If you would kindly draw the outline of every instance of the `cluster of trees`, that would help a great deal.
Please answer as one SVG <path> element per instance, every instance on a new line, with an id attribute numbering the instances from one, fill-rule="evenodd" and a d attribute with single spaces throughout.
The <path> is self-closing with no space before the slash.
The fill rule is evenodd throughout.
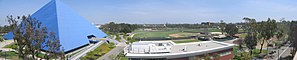
<path id="1" fill-rule="evenodd" d="M 186 28 L 191 29 L 202 28 L 200 26 L 202 25 L 199 24 L 166 24 L 166 27 L 169 28 Z"/>
<path id="2" fill-rule="evenodd" d="M 12 27 L 8 25 L 3 25 L 5 26 L 0 26 L 0 37 L 1 35 L 0 40 L 0 42 L 4 41 L 4 38 L 2 38 L 4 36 L 1 34 L 7 33 L 13 29 Z"/>
<path id="3" fill-rule="evenodd" d="M 119 24 L 112 22 L 109 23 L 101 26 L 100 29 L 104 31 L 105 33 L 110 34 L 125 33 L 129 33 L 133 31 L 139 27 L 139 25 L 133 24 L 119 23 Z"/>
<path id="4" fill-rule="evenodd" d="M 5 26 L 0 26 L 0 33 L 6 33 L 12 30 L 13 28 L 12 27 L 8 25 L 3 25 Z"/>
<path id="5" fill-rule="evenodd" d="M 231 23 L 227 24 L 222 20 L 221 19 L 219 26 L 220 31 L 221 29 L 222 35 L 225 31 L 230 37 L 231 35 L 231 37 L 238 33 L 239 27 L 238 29 L 237 24 L 233 24 Z"/>
<path id="6" fill-rule="evenodd" d="M 200 25 L 199 23 L 193 24 L 185 24 L 187 23 L 183 24 L 168 24 L 170 23 L 163 24 L 139 24 L 140 28 L 181 28 L 184 29 L 182 28 L 189 29 L 193 29 L 208 28 L 218 28 L 216 27 L 220 25 L 220 23 L 216 23 L 206 22 L 202 22 Z"/>
<path id="7" fill-rule="evenodd" d="M 284 34 L 287 34 L 287 40 L 288 40 L 292 43 L 293 49 L 291 50 L 291 54 L 294 55 L 295 55 L 295 54 L 297 50 L 297 40 L 296 42 L 297 36 L 296 38 L 297 34 L 296 36 L 297 32 L 297 21 L 287 22 L 289 21 L 282 21 L 285 22 L 281 25 L 287 25 L 287 27 L 282 27 L 280 28 L 287 29 L 288 27 L 289 31 L 284 30 Z"/>
<path id="8" fill-rule="evenodd" d="M 287 37 L 289 32 L 285 32 L 288 31 L 292 28 L 288 27 L 291 23 L 288 21 L 284 21 L 284 19 L 281 20 L 281 22 L 276 22 L 276 20 L 268 18 L 266 21 L 257 22 L 256 19 L 249 18 L 246 17 L 242 19 L 246 22 L 245 23 L 243 27 L 243 29 L 247 32 L 247 36 L 244 38 L 244 42 L 247 48 L 249 49 L 251 55 L 253 51 L 253 49 L 257 48 L 256 47 L 258 42 L 260 45 L 260 53 L 262 53 L 263 47 L 265 42 L 267 43 L 267 47 L 272 41 L 272 38 L 275 37 L 280 41 L 283 40 L 280 38 L 285 38 Z M 287 39 L 282 39 L 285 40 Z"/>
<path id="9" fill-rule="evenodd" d="M 58 38 L 56 37 L 54 32 L 48 31 L 46 27 L 42 26 L 42 23 L 37 20 L 33 18 L 32 19 L 30 15 L 28 16 L 21 16 L 23 17 L 17 16 L 19 17 L 15 18 L 12 16 L 7 16 L 8 20 L 9 23 L 12 28 L 11 32 L 12 31 L 14 35 L 13 39 L 18 48 L 16 49 L 19 57 L 25 59 L 25 60 L 30 59 L 37 59 L 37 55 L 41 53 L 43 48 L 49 48 L 47 49 L 49 50 L 45 51 L 46 55 L 45 57 L 46 59 L 53 58 L 64 58 L 64 54 L 63 49 L 60 44 Z M 23 21 L 19 24 L 18 25 L 18 21 Z"/>

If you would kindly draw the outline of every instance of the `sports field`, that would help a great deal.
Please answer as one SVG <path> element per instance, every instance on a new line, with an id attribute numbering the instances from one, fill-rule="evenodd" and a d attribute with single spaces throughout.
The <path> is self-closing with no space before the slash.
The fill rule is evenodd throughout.
<path id="1" fill-rule="evenodd" d="M 143 31 L 141 32 L 137 32 L 134 36 L 134 38 L 153 38 L 158 37 L 169 38 L 170 37 L 169 34 L 181 33 L 178 31 L 152 31 L 154 32 L 148 31 Z"/>
<path id="2" fill-rule="evenodd" d="M 184 37 L 194 36 L 198 36 L 202 35 L 197 33 L 199 32 L 203 32 L 205 30 L 201 29 L 172 29 L 174 28 L 167 29 L 163 28 L 165 29 L 160 29 L 156 31 L 147 31 L 137 30 L 132 33 L 136 33 L 135 34 L 133 38 L 170 38 L 175 37 L 173 38 Z M 209 32 L 219 32 L 222 30 L 216 29 L 208 29 Z"/>

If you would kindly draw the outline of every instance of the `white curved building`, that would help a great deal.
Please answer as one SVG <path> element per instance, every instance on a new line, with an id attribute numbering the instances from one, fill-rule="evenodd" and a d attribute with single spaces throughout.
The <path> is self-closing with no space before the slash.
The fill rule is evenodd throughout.
<path id="1" fill-rule="evenodd" d="M 235 45 L 233 44 L 226 43 L 215 41 L 204 41 L 200 42 L 184 43 L 177 44 L 171 41 L 138 41 L 140 42 L 135 42 L 126 47 L 124 51 L 125 51 L 126 57 L 130 58 L 128 59 L 131 60 L 167 60 L 202 60 L 204 56 L 208 56 L 212 59 L 216 59 L 225 60 L 233 59 L 232 48 Z"/>

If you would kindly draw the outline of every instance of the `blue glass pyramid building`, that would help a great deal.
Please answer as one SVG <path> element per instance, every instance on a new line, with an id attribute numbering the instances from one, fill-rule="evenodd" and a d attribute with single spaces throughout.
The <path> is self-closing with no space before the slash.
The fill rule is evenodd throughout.
<path id="1" fill-rule="evenodd" d="M 58 0 L 52 0 L 36 12 L 30 17 L 35 18 L 41 22 L 43 26 L 47 27 L 47 30 L 50 31 L 54 32 L 60 41 L 60 43 L 62 46 L 64 50 L 64 52 L 70 51 L 86 45 L 89 43 L 87 36 L 92 35 L 96 36 L 98 38 L 102 38 L 108 35 L 106 35 L 106 34 L 94 26 L 89 22 L 71 9 L 69 7 L 62 3 Z M 6 39 L 13 39 L 13 35 L 12 32 L 9 32 L 8 34 L 3 37 Z M 43 49 L 46 50 L 47 50 L 47 48 Z"/>

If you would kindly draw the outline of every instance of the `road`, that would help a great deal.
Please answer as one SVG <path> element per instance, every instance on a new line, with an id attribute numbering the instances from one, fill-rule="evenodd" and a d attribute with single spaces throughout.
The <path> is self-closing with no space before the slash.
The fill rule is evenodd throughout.
<path id="1" fill-rule="evenodd" d="M 240 38 L 236 38 L 232 40 L 221 41 L 226 43 L 235 44 L 233 42 L 239 39 Z"/>
<path id="2" fill-rule="evenodd" d="M 278 60 L 278 54 L 280 56 L 280 59 L 282 60 L 284 59 L 282 59 L 281 58 L 282 58 L 287 57 L 291 55 L 290 53 L 292 48 L 294 47 L 289 46 L 292 44 L 287 44 L 281 47 L 281 48 L 277 50 L 278 49 L 275 49 L 273 50 L 277 52 L 273 54 L 273 58 L 268 58 L 268 60 Z M 278 53 L 278 52 L 279 52 L 280 53 Z"/>
<path id="3" fill-rule="evenodd" d="M 123 52 L 123 49 L 128 45 L 125 43 L 126 41 L 121 34 L 120 38 L 121 36 L 121 42 L 120 43 L 116 45 L 116 47 L 107 53 L 103 55 L 103 56 L 98 59 L 99 60 L 113 60 L 108 56 L 114 56 L 114 57 L 118 55 L 122 50 Z"/>

